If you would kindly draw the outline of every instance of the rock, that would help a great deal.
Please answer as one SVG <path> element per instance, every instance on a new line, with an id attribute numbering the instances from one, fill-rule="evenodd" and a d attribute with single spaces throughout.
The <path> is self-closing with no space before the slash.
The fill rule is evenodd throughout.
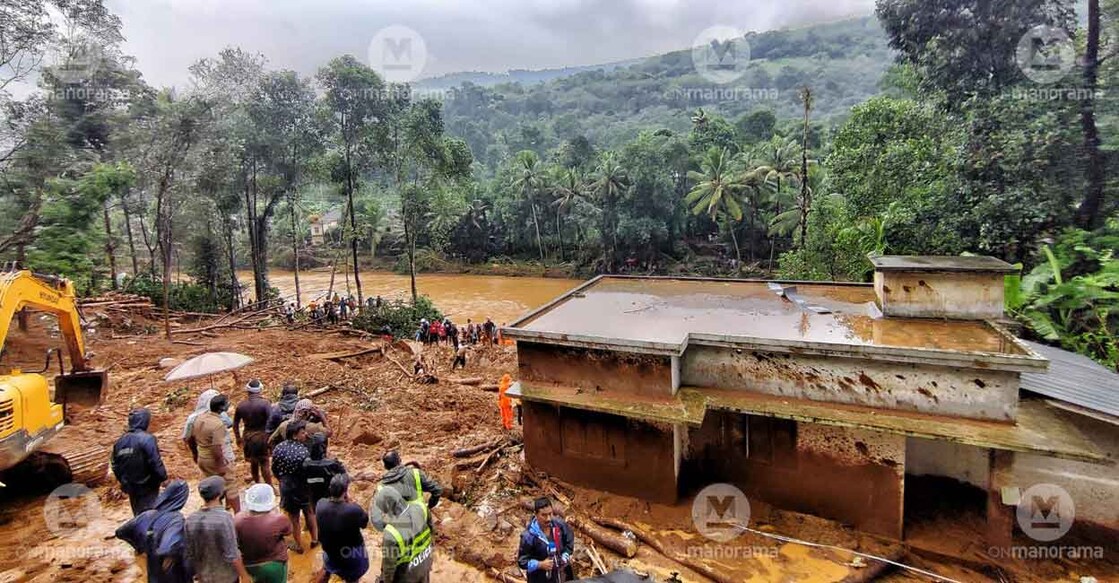
<path id="1" fill-rule="evenodd" d="M 167 357 L 161 358 L 158 362 L 158 366 L 162 369 L 169 369 L 179 365 L 182 362 L 178 359 Z"/>
<path id="2" fill-rule="evenodd" d="M 362 431 L 356 436 L 353 439 L 352 443 L 355 445 L 376 445 L 383 441 L 382 437 L 370 430 L 367 429 Z"/>
<path id="3" fill-rule="evenodd" d="M 500 519 L 497 524 L 497 530 L 500 535 L 504 537 L 510 535 L 514 529 L 514 526 L 508 521 L 504 519 Z"/>

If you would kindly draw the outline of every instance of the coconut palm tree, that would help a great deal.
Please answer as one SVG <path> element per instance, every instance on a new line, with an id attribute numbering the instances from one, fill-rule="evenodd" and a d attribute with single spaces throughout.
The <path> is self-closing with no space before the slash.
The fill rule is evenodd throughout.
<path id="1" fill-rule="evenodd" d="M 563 250 L 563 217 L 570 212 L 577 202 L 583 198 L 586 187 L 585 181 L 582 175 L 577 169 L 557 166 L 552 169 L 549 178 L 550 189 L 553 197 L 551 205 L 555 207 L 557 232 L 558 233 L 561 261 L 564 261 Z"/>
<path id="2" fill-rule="evenodd" d="M 515 160 L 516 172 L 512 181 L 511 185 L 531 207 L 538 249 L 541 261 L 545 263 L 545 258 L 539 224 L 536 198 L 545 183 L 541 172 L 539 156 L 534 152 L 527 149 L 517 154 Z"/>
<path id="3" fill-rule="evenodd" d="M 742 221 L 743 211 L 738 198 L 743 187 L 742 176 L 737 165 L 726 149 L 710 148 L 700 161 L 700 171 L 689 171 L 688 178 L 696 185 L 684 198 L 694 215 L 706 214 L 716 222 L 722 221 L 731 235 L 739 267 L 741 263 L 741 252 L 732 222 Z"/>
<path id="4" fill-rule="evenodd" d="M 795 206 L 795 199 L 787 194 L 783 187 L 794 181 L 799 176 L 796 157 L 798 146 L 794 140 L 785 136 L 774 135 L 769 141 L 761 143 L 755 148 L 754 155 L 762 165 L 759 170 L 764 172 L 766 180 L 773 185 L 771 197 L 773 217 L 781 216 L 789 206 Z M 769 228 L 770 242 L 769 266 L 772 270 L 774 264 L 776 243 L 774 236 L 786 236 L 793 232 L 792 229 L 784 229 L 782 224 L 782 228 L 777 230 Z"/>
<path id="5" fill-rule="evenodd" d="M 596 169 L 594 179 L 589 187 L 601 210 L 601 224 L 600 228 L 604 253 L 605 271 L 612 272 L 615 257 L 617 233 L 617 203 L 621 196 L 629 187 L 629 181 L 624 169 L 617 160 L 613 153 L 606 153 Z"/>

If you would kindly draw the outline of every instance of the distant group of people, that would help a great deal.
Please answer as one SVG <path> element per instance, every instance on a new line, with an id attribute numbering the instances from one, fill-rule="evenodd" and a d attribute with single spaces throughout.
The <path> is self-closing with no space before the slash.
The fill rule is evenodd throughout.
<path id="1" fill-rule="evenodd" d="M 296 385 L 286 383 L 275 405 L 263 397 L 263 383 L 255 378 L 246 385 L 247 396 L 229 417 L 229 398 L 213 389 L 203 392 L 185 423 L 183 439 L 202 475 L 197 489 L 204 506 L 186 518 L 182 513 L 190 494 L 186 481 L 176 479 L 160 489 L 168 477 L 154 436 L 148 432 L 151 413 L 140 407 L 129 414 L 127 430 L 113 446 L 111 468 L 129 499 L 134 517 L 118 529 L 116 535 L 146 557 L 147 581 L 159 583 L 254 581 L 260 583 L 286 582 L 288 551 L 305 552 L 302 533 L 304 523 L 310 535 L 310 547 L 322 546 L 324 569 L 320 582 L 336 576 L 345 581 L 357 581 L 371 568 L 361 531 L 371 524 L 384 535 L 381 578 L 385 583 L 427 582 L 433 560 L 430 508 L 438 504 L 443 489 L 413 464 L 403 464 L 397 451 L 387 452 L 382 459 L 385 470 L 368 513 L 348 498 L 351 479 L 342 463 L 327 453 L 331 430 L 325 413 L 308 399 L 300 399 Z M 234 441 L 238 444 L 249 466 L 253 483 L 243 494 L 245 508 L 241 510 L 241 480 L 234 464 Z M 278 482 L 278 495 L 272 484 L 273 476 Z"/>
<path id="2" fill-rule="evenodd" d="M 471 319 L 467 319 L 467 324 L 461 328 L 454 323 L 448 318 L 432 321 L 422 318 L 415 334 L 415 340 L 422 342 L 426 345 L 433 345 L 446 344 L 457 350 L 462 345 L 491 344 L 496 345 L 501 342 L 500 328 L 488 317 L 483 323 L 474 323 Z"/>

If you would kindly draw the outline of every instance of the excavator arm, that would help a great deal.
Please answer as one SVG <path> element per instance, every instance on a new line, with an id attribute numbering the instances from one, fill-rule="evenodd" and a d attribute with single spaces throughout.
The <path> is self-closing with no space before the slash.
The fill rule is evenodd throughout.
<path id="1" fill-rule="evenodd" d="M 103 372 L 93 370 L 89 356 L 86 352 L 82 333 L 81 322 L 72 282 L 63 278 L 35 274 L 27 270 L 10 270 L 0 273 L 0 351 L 4 347 L 13 317 L 20 309 L 31 307 L 55 315 L 65 344 L 71 367 L 70 373 L 59 375 L 55 380 L 55 401 L 65 405 L 69 403 L 92 405 L 99 403 L 107 379 Z"/>
<path id="2" fill-rule="evenodd" d="M 4 272 L 0 277 L 0 349 L 4 347 L 13 317 L 18 312 L 27 306 L 55 315 L 69 356 L 73 372 L 85 372 L 91 369 L 82 338 L 80 316 L 75 299 L 73 284 L 68 280 L 51 276 L 36 275 L 26 270 Z"/>

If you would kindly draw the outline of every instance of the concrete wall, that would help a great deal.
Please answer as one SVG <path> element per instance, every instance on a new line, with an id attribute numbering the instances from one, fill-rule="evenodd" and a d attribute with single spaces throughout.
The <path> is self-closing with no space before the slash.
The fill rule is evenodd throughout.
<path id="1" fill-rule="evenodd" d="M 906 441 L 906 474 L 916 476 L 928 475 L 952 478 L 962 483 L 969 484 L 985 490 L 988 484 L 989 462 L 988 449 L 945 441 L 933 440 L 909 437 Z"/>
<path id="2" fill-rule="evenodd" d="M 649 395 L 673 395 L 673 375 L 670 357 L 538 344 L 520 341 L 517 348 L 519 373 L 520 380 L 550 382 L 592 390 L 597 387 L 608 387 L 613 392 L 630 392 Z"/>
<path id="3" fill-rule="evenodd" d="M 677 498 L 676 460 L 677 440 L 672 426 L 660 427 L 611 415 L 525 401 L 523 407 L 526 462 L 531 466 L 564 480 L 584 486 L 661 503 L 674 503 Z"/>
<path id="4" fill-rule="evenodd" d="M 1119 459 L 1119 427 L 1090 417 L 1068 412 L 1061 413 L 1073 421 L 1085 436 L 1111 460 L 1112 466 L 1069 461 L 1029 454 L 1015 453 L 1010 484 L 1024 490 L 1035 484 L 1047 483 L 1058 485 L 1068 491 L 1075 505 L 1075 517 L 1077 524 L 1073 529 L 1074 534 L 1082 525 L 1093 532 L 1101 528 L 1119 532 L 1119 468 L 1115 464 Z"/>
<path id="5" fill-rule="evenodd" d="M 902 537 L 905 458 L 905 441 L 903 437 L 878 432 L 832 427 L 709 410 L 702 426 L 691 431 L 687 443 L 682 480 L 689 479 L 688 486 L 694 488 L 720 481 L 735 483 L 750 497 L 756 497 L 778 507 L 812 514 L 850 524 L 864 531 L 898 539 Z"/>
<path id="6" fill-rule="evenodd" d="M 690 346 L 684 354 L 681 375 L 683 385 L 747 390 L 772 395 L 964 417 L 1005 421 L 1013 420 L 1016 415 L 1019 380 L 1018 373 L 1011 372 L 896 363 L 885 363 L 859 359 L 757 352 L 705 346 Z"/>
<path id="7" fill-rule="evenodd" d="M 999 273 L 922 272 L 887 271 L 875 273 L 874 280 L 875 288 L 883 313 L 888 316 L 966 319 L 997 319 L 1003 315 L 1004 290 L 1004 275 Z"/>

